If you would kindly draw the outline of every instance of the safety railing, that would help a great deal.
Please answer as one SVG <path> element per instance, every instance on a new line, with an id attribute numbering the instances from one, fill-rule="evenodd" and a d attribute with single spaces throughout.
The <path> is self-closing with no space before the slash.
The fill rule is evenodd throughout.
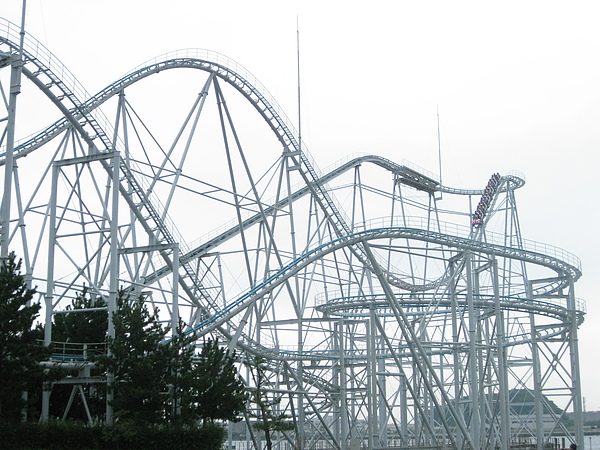
<path id="1" fill-rule="evenodd" d="M 75 362 L 92 361 L 99 357 L 107 354 L 108 347 L 106 343 L 83 343 L 61 342 L 56 342 L 52 341 L 51 346 L 52 351 L 51 360 L 67 362 L 65 361 Z"/>
<path id="2" fill-rule="evenodd" d="M 460 238 L 469 238 L 471 227 L 454 223 L 439 221 L 433 221 L 420 217 L 409 217 L 401 216 L 391 217 L 387 216 L 373 219 L 366 221 L 361 224 L 363 228 L 358 228 L 367 230 L 394 227 L 426 230 Z M 507 243 L 505 234 L 486 230 L 485 237 L 485 242 L 491 244 L 504 247 L 524 250 L 553 258 L 564 262 L 581 271 L 581 262 L 579 258 L 573 254 L 559 247 L 527 239 L 521 239 L 521 246 L 513 246 Z"/>

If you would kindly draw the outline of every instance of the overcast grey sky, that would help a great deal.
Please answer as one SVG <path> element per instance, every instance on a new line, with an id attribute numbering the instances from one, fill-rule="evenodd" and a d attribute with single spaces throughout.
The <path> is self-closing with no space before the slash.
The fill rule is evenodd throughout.
<path id="1" fill-rule="evenodd" d="M 49 48 L 92 94 L 139 64 L 162 53 L 183 48 L 204 48 L 220 52 L 244 65 L 266 86 L 291 118 L 296 119 L 296 20 L 300 23 L 303 139 L 321 168 L 355 152 L 375 153 L 397 161 L 406 159 L 437 173 L 437 108 L 440 114 L 444 183 L 453 187 L 482 188 L 492 173 L 519 170 L 526 175 L 527 185 L 517 194 L 523 237 L 561 247 L 581 257 L 584 275 L 576 286 L 577 296 L 587 301 L 587 319 L 579 331 L 583 390 L 588 410 L 600 410 L 600 387 L 596 381 L 600 368 L 597 346 L 600 341 L 600 308 L 594 286 L 599 273 L 600 210 L 597 195 L 600 142 L 600 27 L 600 2 L 509 1 L 499 2 L 430 1 L 330 1 L 236 1 L 218 2 L 134 0 L 28 0 L 27 31 Z M 22 0 L 2 0 L 1 16 L 19 24 Z"/>

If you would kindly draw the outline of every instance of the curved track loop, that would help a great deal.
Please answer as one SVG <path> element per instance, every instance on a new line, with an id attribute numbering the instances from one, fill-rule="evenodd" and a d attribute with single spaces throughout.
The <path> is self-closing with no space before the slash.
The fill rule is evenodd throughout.
<path id="1" fill-rule="evenodd" d="M 279 270 L 252 289 L 194 328 L 191 332 L 199 331 L 208 332 L 226 322 L 260 298 L 266 295 L 309 265 L 321 260 L 327 255 L 342 248 L 377 239 L 411 239 L 443 245 L 450 248 L 455 248 L 461 251 L 470 251 L 502 258 L 509 258 L 536 264 L 550 268 L 556 272 L 558 278 L 576 280 L 580 277 L 581 273 L 579 268 L 555 257 L 523 249 L 509 248 L 486 242 L 480 242 L 465 238 L 418 229 L 406 228 L 374 228 L 367 231 L 353 234 L 322 245 L 306 253 Z M 555 311 L 556 305 L 550 305 L 550 310 Z M 567 317 L 567 312 L 563 311 L 562 317 Z"/>
<path id="2" fill-rule="evenodd" d="M 523 239 L 517 215 L 515 191 L 525 185 L 522 174 L 502 175 L 480 222 L 472 226 L 472 211 L 485 190 L 443 187 L 434 176 L 414 166 L 373 155 L 357 156 L 321 173 L 304 147 L 300 149 L 294 128 L 262 85 L 245 69 L 218 53 L 195 50 L 179 51 L 147 62 L 91 97 L 49 51 L 28 36 L 23 57 L 23 74 L 58 110 L 61 118 L 32 136 L 21 139 L 15 149 L 15 205 L 11 245 L 23 253 L 29 279 L 38 284 L 45 301 L 46 324 L 84 285 L 113 304 L 118 286 L 160 307 L 163 319 L 173 325 L 182 317 L 188 333 L 217 335 L 244 358 L 259 354 L 269 360 L 265 391 L 280 399 L 281 410 L 294 416 L 295 432 L 280 437 L 303 448 L 348 448 L 359 441 L 370 448 L 418 446 L 464 448 L 507 448 L 513 438 L 529 434 L 543 443 L 550 435 L 541 420 L 566 433 L 559 416 L 524 418 L 510 405 L 513 392 L 532 392 L 536 406 L 554 398 L 578 414 L 581 408 L 576 341 L 578 325 L 584 320 L 584 306 L 574 295 L 574 284 L 582 274 L 579 259 L 559 249 Z M 183 68 L 207 75 L 199 94 L 170 142 L 161 131 L 171 123 L 164 119 L 156 133 L 141 117 L 147 107 L 134 94 L 161 73 L 181 73 Z M 0 20 L 0 49 L 8 62 L 18 47 L 18 27 Z M 35 188 L 18 183 L 18 172 L 40 176 Z M 197 241 L 206 223 L 221 223 L 234 218 Z M 253 120 L 248 134 L 236 119 L 249 120 Z M 212 111 L 206 99 L 217 100 Z"/>

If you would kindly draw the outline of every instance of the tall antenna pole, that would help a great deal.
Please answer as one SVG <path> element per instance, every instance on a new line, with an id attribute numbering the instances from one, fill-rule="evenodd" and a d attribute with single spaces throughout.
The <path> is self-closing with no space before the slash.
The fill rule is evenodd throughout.
<path id="1" fill-rule="evenodd" d="M 439 172 L 439 180 L 441 186 L 442 184 L 442 165 L 441 146 L 441 142 L 440 125 L 439 106 L 436 106 L 437 112 L 437 128 L 438 146 L 438 150 Z"/>
<path id="2" fill-rule="evenodd" d="M 19 50 L 18 54 L 13 54 L 7 55 L 11 65 L 10 95 L 9 99 L 6 135 L 5 171 L 4 184 L 4 189 L 0 214 L 0 258 L 4 259 L 8 257 L 9 249 L 10 229 L 11 207 L 12 187 L 14 163 L 14 144 L 16 113 L 17 96 L 20 92 L 21 86 L 21 79 L 23 60 L 23 54 L 25 31 L 26 0 L 23 0 L 20 36 Z"/>
<path id="3" fill-rule="evenodd" d="M 297 98 L 298 108 L 298 140 L 299 150 L 301 150 L 302 144 L 301 119 L 301 96 L 300 73 L 300 52 L 299 29 L 299 21 L 297 15 L 297 92 L 298 100 Z"/>
<path id="4" fill-rule="evenodd" d="M 296 444 L 295 449 L 304 450 L 305 432 L 304 424 L 305 418 L 305 412 L 303 400 L 303 394 L 301 393 L 304 389 L 302 380 L 303 376 L 303 360 L 301 357 L 298 362 L 298 381 L 297 411 L 298 421 L 297 419 L 296 440 Z M 302 151 L 301 113 L 301 111 L 300 56 L 299 22 L 298 15 L 297 16 L 297 92 L 298 96 L 297 100 L 298 106 L 298 150 Z M 303 348 L 302 322 L 302 318 L 300 315 L 298 325 L 298 348 L 301 352 Z"/>

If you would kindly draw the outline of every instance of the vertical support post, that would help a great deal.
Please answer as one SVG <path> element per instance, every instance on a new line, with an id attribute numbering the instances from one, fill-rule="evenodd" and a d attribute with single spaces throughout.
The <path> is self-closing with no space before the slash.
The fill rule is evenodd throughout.
<path id="1" fill-rule="evenodd" d="M 10 93 L 8 112 L 7 127 L 5 163 L 4 189 L 2 201 L 0 224 L 1 228 L 0 233 L 0 258 L 7 258 L 9 251 L 10 228 L 11 202 L 12 192 L 14 144 L 16 105 L 17 96 L 20 92 L 20 70 L 22 62 L 13 55 L 8 55 L 12 62 Z"/>
<path id="2" fill-rule="evenodd" d="M 400 392 L 400 417 L 401 441 L 403 447 L 408 447 L 409 444 L 408 439 L 408 397 L 407 393 L 408 389 L 407 384 L 407 380 L 405 375 L 401 373 L 399 386 Z"/>
<path id="3" fill-rule="evenodd" d="M 383 448 L 387 447 L 387 429 L 388 413 L 386 399 L 387 392 L 386 387 L 385 360 L 382 358 L 377 361 L 377 375 L 376 379 L 378 380 L 376 387 L 379 393 L 376 398 L 378 398 L 379 402 L 377 407 L 378 411 L 378 425 L 379 447 Z M 381 342 L 381 338 L 377 340 Z"/>
<path id="4" fill-rule="evenodd" d="M 479 404 L 479 383 L 477 363 L 478 362 L 477 353 L 477 319 L 475 316 L 474 300 L 473 265 L 471 252 L 465 251 L 465 258 L 467 289 L 468 324 L 469 348 L 468 375 L 470 384 L 471 408 L 471 426 L 469 427 L 473 443 L 477 446 L 480 444 L 480 440 L 481 420 Z"/>
<path id="5" fill-rule="evenodd" d="M 332 407 L 333 405 L 332 412 L 328 415 L 331 419 L 332 427 L 332 433 L 334 437 L 334 441 L 338 443 L 338 448 L 343 450 L 341 443 L 341 410 L 343 401 L 341 395 L 341 375 L 340 371 L 341 363 L 341 357 L 339 337 L 339 322 L 334 322 L 333 324 L 332 345 L 332 349 L 337 357 L 337 363 L 332 360 L 331 369 L 331 382 L 333 389 L 338 394 L 333 396 Z"/>
<path id="6" fill-rule="evenodd" d="M 343 318 L 340 318 L 338 325 L 339 346 L 340 358 L 339 357 L 340 364 L 340 422 L 341 420 L 340 429 L 340 446 L 342 450 L 346 450 L 347 448 L 349 435 L 347 396 L 347 391 L 346 387 L 347 383 L 346 374 L 345 351 L 344 340 L 344 327 Z"/>
<path id="7" fill-rule="evenodd" d="M 501 450 L 508 450 L 510 431 L 509 398 L 509 394 L 507 374 L 506 355 L 504 344 L 505 335 L 504 320 L 504 315 L 501 307 L 500 298 L 498 262 L 494 257 L 492 264 L 493 287 L 495 307 L 496 333 L 496 346 L 498 370 L 498 380 L 499 384 L 498 395 L 498 399 L 500 411 L 500 446 Z"/>
<path id="8" fill-rule="evenodd" d="M 60 168 L 55 162 L 52 167 L 52 171 L 51 192 L 49 206 L 49 226 L 47 269 L 45 300 L 44 346 L 48 346 L 51 344 L 52 334 L 53 301 L 54 281 L 54 266 L 56 239 L 56 218 L 58 179 L 58 175 Z M 42 405 L 40 422 L 45 423 L 49 418 L 50 396 L 51 392 L 45 385 L 42 394 Z"/>
<path id="9" fill-rule="evenodd" d="M 302 356 L 303 352 L 302 325 L 302 318 L 298 316 L 298 326 L 297 333 L 298 341 L 298 346 L 300 357 L 298 361 L 298 384 L 297 407 L 298 416 L 297 443 L 298 450 L 304 450 L 305 432 L 304 424 L 305 420 L 304 399 L 304 387 L 303 383 L 304 371 L 304 365 Z"/>
<path id="10" fill-rule="evenodd" d="M 454 278 L 456 274 L 455 263 L 452 261 L 450 269 L 450 285 L 449 287 L 450 293 L 452 337 L 453 369 L 454 403 L 454 407 L 458 414 L 462 414 L 462 409 L 460 403 L 461 392 L 460 381 L 462 378 L 462 371 L 463 369 L 460 357 L 459 332 L 460 328 L 458 316 L 458 308 L 456 296 L 455 282 Z"/>
<path id="11" fill-rule="evenodd" d="M 9 251 L 11 205 L 14 164 L 14 143 L 16 116 L 17 97 L 21 90 L 21 80 L 23 61 L 23 53 L 25 30 L 26 4 L 26 0 L 23 0 L 20 36 L 20 45 L 18 54 L 8 54 L 11 66 L 10 94 L 9 98 L 6 137 L 5 171 L 4 184 L 4 189 L 0 214 L 0 258 L 7 258 Z"/>
<path id="12" fill-rule="evenodd" d="M 112 206 L 110 226 L 110 277 L 108 307 L 108 337 L 114 340 L 115 334 L 113 316 L 117 309 L 119 261 L 118 244 L 118 223 L 119 189 L 120 157 L 119 152 L 114 152 L 112 159 L 112 196 L 111 200 Z M 113 388 L 114 382 L 114 373 L 110 372 L 107 375 L 106 417 L 106 423 L 112 426 L 114 412 L 113 408 L 114 392 Z M 107 353 L 110 355 L 110 348 Z"/>
<path id="13" fill-rule="evenodd" d="M 423 444 L 422 439 L 423 424 L 425 420 L 423 409 L 424 410 L 426 406 L 423 397 L 422 374 L 419 373 L 416 358 L 413 357 L 411 362 L 412 366 L 411 369 L 413 374 L 412 379 L 408 382 L 411 382 L 414 392 L 412 396 L 413 400 L 413 425 L 414 445 L 417 446 Z M 421 358 L 420 354 L 417 358 Z"/>
<path id="14" fill-rule="evenodd" d="M 339 391 L 338 404 L 338 421 L 339 425 L 336 429 L 336 438 L 338 441 L 340 450 L 347 450 L 348 432 L 348 418 L 346 381 L 346 373 L 344 353 L 344 336 L 343 338 L 344 327 L 343 318 L 340 318 L 335 324 L 335 331 L 336 343 L 338 354 L 337 377 L 335 378 L 337 381 L 337 387 Z"/>
<path id="15" fill-rule="evenodd" d="M 446 360 L 446 355 L 440 353 L 439 358 L 439 364 L 440 380 L 446 380 L 445 370 Z M 446 442 L 448 433 L 446 429 L 442 429 L 438 432 L 438 436 L 436 438 L 437 442 Z M 445 417 L 448 413 L 447 412 L 447 406 L 444 402 L 440 405 L 441 409 L 440 414 Z M 432 420 L 435 421 L 435 416 Z"/>
<path id="16" fill-rule="evenodd" d="M 543 450 L 544 434 L 544 425 L 543 420 L 544 412 L 542 400 L 542 379 L 539 352 L 538 339 L 536 328 L 535 315 L 536 314 L 530 313 L 529 316 L 531 331 L 532 360 L 533 386 L 532 394 L 534 398 L 535 417 L 536 421 L 537 450 Z M 526 287 L 527 293 L 527 298 L 532 299 L 533 297 L 533 291 L 531 282 L 528 282 Z"/>
<path id="17" fill-rule="evenodd" d="M 179 319 L 179 294 L 178 296 L 179 288 L 179 268 L 180 262 L 179 260 L 180 256 L 179 245 L 175 244 L 172 251 L 173 255 L 173 268 L 172 272 L 173 276 L 172 284 L 173 284 L 172 300 L 173 304 L 172 309 L 172 323 L 171 321 L 172 333 L 174 334 L 178 333 Z"/>
<path id="18" fill-rule="evenodd" d="M 376 327 L 375 323 L 376 319 L 374 306 L 370 306 L 370 317 L 366 327 L 367 333 L 367 391 L 368 413 L 368 445 L 370 449 L 379 448 L 378 442 L 377 419 L 377 376 L 376 353 L 376 341 L 375 343 Z"/>
<path id="19" fill-rule="evenodd" d="M 574 282 L 571 277 L 569 280 L 569 295 L 568 299 L 569 321 L 569 350 L 570 354 L 572 386 L 573 404 L 575 427 L 575 437 L 577 442 L 578 448 L 585 449 L 584 434 L 584 412 L 582 402 L 581 381 L 579 359 L 578 340 L 577 308 L 574 290 Z"/>

